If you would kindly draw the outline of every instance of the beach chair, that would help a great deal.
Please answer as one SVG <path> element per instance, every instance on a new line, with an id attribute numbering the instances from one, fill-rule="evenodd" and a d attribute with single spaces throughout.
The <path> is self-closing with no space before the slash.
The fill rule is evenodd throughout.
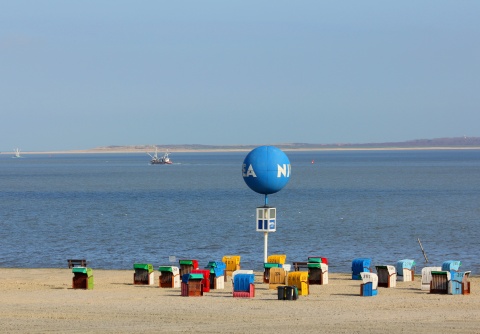
<path id="1" fill-rule="evenodd" d="M 396 269 L 394 266 L 390 265 L 384 265 L 380 266 L 375 266 L 377 272 L 378 280 L 378 286 L 380 287 L 384 287 L 391 288 L 396 286 Z"/>
<path id="2" fill-rule="evenodd" d="M 328 265 L 324 263 L 316 262 L 309 262 L 307 266 L 308 266 L 308 283 L 311 285 L 321 285 L 328 284 Z"/>
<path id="3" fill-rule="evenodd" d="M 210 289 L 224 289 L 224 280 L 226 265 L 224 262 L 218 261 L 210 261 L 207 266 L 208 267 L 205 268 L 210 270 Z"/>
<path id="4" fill-rule="evenodd" d="M 434 271 L 440 271 L 443 269 L 440 267 L 425 267 L 422 269 L 421 276 L 422 274 L 421 289 L 422 290 L 430 291 L 430 283 L 432 279 L 431 272 Z"/>
<path id="5" fill-rule="evenodd" d="M 203 284 L 202 282 L 204 278 L 203 274 L 199 273 L 190 273 L 182 275 L 181 292 L 181 296 L 188 297 L 196 297 L 203 296 Z"/>
<path id="6" fill-rule="evenodd" d="M 187 259 L 180 259 L 179 262 L 180 272 L 180 276 L 183 277 L 183 275 L 190 273 L 191 271 L 199 268 L 198 266 L 198 262 L 197 260 Z"/>
<path id="7" fill-rule="evenodd" d="M 263 282 L 264 283 L 268 284 L 270 279 L 270 270 L 273 268 L 282 268 L 282 264 L 276 263 L 264 263 L 264 267 Z"/>
<path id="8" fill-rule="evenodd" d="M 450 281 L 451 277 L 451 273 L 448 271 L 432 271 L 431 274 L 432 278 L 430 284 L 430 293 L 437 294 L 447 294 L 449 290 Z"/>
<path id="9" fill-rule="evenodd" d="M 271 268 L 270 270 L 269 285 L 269 289 L 277 289 L 278 286 L 282 286 L 286 284 L 286 273 L 284 269 L 280 268 L 276 267 L 278 268 Z"/>
<path id="10" fill-rule="evenodd" d="M 255 296 L 254 275 L 255 274 L 236 274 L 233 279 L 234 279 L 233 286 L 233 297 L 237 297 L 252 298 Z"/>
<path id="11" fill-rule="evenodd" d="M 206 292 L 210 292 L 210 269 L 196 269 L 189 272 L 192 274 L 202 274 L 203 276 L 202 285 L 202 289 L 204 293 Z"/>
<path id="12" fill-rule="evenodd" d="M 94 285 L 93 275 L 93 271 L 91 268 L 83 267 L 73 267 L 72 272 L 74 275 L 72 282 L 72 288 L 75 289 L 86 289 L 90 290 L 93 289 Z"/>
<path id="13" fill-rule="evenodd" d="M 134 269 L 133 282 L 134 285 L 154 285 L 154 275 L 153 266 L 152 264 L 136 263 L 133 266 Z"/>
<path id="14" fill-rule="evenodd" d="M 231 279 L 232 285 L 234 281 L 234 277 L 238 274 L 254 274 L 254 271 L 252 270 L 241 269 L 239 270 L 233 271 L 231 275 Z"/>
<path id="15" fill-rule="evenodd" d="M 360 296 L 376 296 L 378 293 L 378 275 L 374 273 L 366 272 L 362 272 L 359 274 L 362 280 L 362 284 L 360 286 Z"/>
<path id="16" fill-rule="evenodd" d="M 290 286 L 296 286 L 298 290 L 298 295 L 307 295 L 309 294 L 308 273 L 308 272 L 299 271 L 296 271 L 288 273 L 287 280 L 287 285 Z"/>
<path id="17" fill-rule="evenodd" d="M 408 259 L 402 259 L 404 260 L 399 260 L 396 265 L 397 277 L 397 281 L 414 281 L 414 277 L 415 267 L 416 264 L 414 260 Z"/>
<path id="18" fill-rule="evenodd" d="M 352 261 L 352 279 L 354 280 L 358 280 L 362 279 L 360 273 L 363 272 L 371 272 L 370 266 L 371 264 L 371 259 L 369 258 L 357 258 Z"/>
<path id="19" fill-rule="evenodd" d="M 222 262 L 224 262 L 226 266 L 225 271 L 224 280 L 227 281 L 227 277 L 231 277 L 233 272 L 241 269 L 240 260 L 241 262 L 241 256 L 237 255 L 227 255 L 222 257 Z"/>
<path id="20" fill-rule="evenodd" d="M 160 274 L 159 279 L 159 287 L 162 288 L 180 288 L 181 286 L 181 281 L 180 277 L 179 268 L 175 266 L 160 266 L 159 269 Z"/>
<path id="21" fill-rule="evenodd" d="M 286 260 L 286 254 L 273 254 L 267 257 L 267 263 L 272 263 L 283 264 L 281 265 L 285 264 Z"/>
<path id="22" fill-rule="evenodd" d="M 269 282 L 270 270 L 272 268 L 282 268 L 286 261 L 286 255 L 284 254 L 273 254 L 267 257 L 267 261 L 264 265 L 264 269 L 263 282 L 268 284 Z"/>
<path id="23" fill-rule="evenodd" d="M 468 272 L 454 272 L 451 277 L 451 279 L 449 283 L 448 294 L 464 294 L 462 295 L 470 294 L 470 283 L 468 280 L 469 276 L 471 272 L 467 271 Z"/>

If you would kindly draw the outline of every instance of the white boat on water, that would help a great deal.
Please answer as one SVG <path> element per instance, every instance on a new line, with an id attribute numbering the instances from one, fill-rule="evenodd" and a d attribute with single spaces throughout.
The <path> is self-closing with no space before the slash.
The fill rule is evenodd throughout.
<path id="1" fill-rule="evenodd" d="M 148 153 L 147 153 L 151 158 L 150 164 L 172 164 L 172 161 L 170 160 L 168 150 L 164 154 L 162 157 L 159 157 L 158 154 L 158 150 L 159 149 L 155 148 L 155 153 L 152 155 Z"/>
<path id="2" fill-rule="evenodd" d="M 12 151 L 14 151 L 14 155 L 13 158 L 21 158 L 20 152 L 19 148 L 17 148 Z"/>

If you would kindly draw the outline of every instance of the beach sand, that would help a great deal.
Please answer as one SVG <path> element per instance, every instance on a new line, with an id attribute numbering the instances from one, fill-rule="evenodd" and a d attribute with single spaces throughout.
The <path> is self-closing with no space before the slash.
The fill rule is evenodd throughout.
<path id="1" fill-rule="evenodd" d="M 309 296 L 301 296 L 295 301 L 280 301 L 277 297 L 277 290 L 270 290 L 267 284 L 262 283 L 262 273 L 256 273 L 256 298 L 233 298 L 230 278 L 225 284 L 225 290 L 213 290 L 202 297 L 181 297 L 179 289 L 158 288 L 158 271 L 155 272 L 155 286 L 133 286 L 133 270 L 93 270 L 94 290 L 72 289 L 72 269 L 16 269 L 0 268 L 0 315 L 1 333 L 43 333 L 48 332 L 71 333 L 109 333 L 156 332 L 167 333 L 178 332 L 219 333 L 290 333 L 294 332 L 311 333 L 480 333 L 480 293 L 476 290 L 480 277 L 471 277 L 471 295 L 447 295 L 431 294 L 420 289 L 420 276 L 416 275 L 414 282 L 398 282 L 395 288 L 378 288 L 378 295 L 373 297 L 359 297 L 360 281 L 351 280 L 351 274 L 330 273 L 328 285 L 311 285 Z"/>

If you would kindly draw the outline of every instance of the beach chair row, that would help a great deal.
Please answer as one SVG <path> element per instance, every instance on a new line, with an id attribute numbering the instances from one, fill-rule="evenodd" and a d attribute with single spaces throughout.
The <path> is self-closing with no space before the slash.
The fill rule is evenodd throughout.
<path id="1" fill-rule="evenodd" d="M 384 287 L 391 288 L 396 286 L 396 281 L 414 281 L 414 271 L 415 261 L 408 259 L 398 261 L 396 266 L 390 265 L 381 265 L 375 266 L 376 273 L 371 272 L 371 259 L 367 258 L 359 258 L 352 261 L 352 279 L 361 279 L 360 296 L 375 296 L 378 292 L 377 287 Z M 422 273 L 421 290 L 427 290 L 431 293 L 450 294 L 470 294 L 470 283 L 468 280 L 471 271 L 459 272 L 460 261 L 449 260 L 444 262 L 441 267 L 426 267 L 422 269 Z M 403 278 L 399 278 L 399 273 L 402 273 Z"/>
<path id="2" fill-rule="evenodd" d="M 202 292 L 206 292 L 210 289 L 223 289 L 227 275 L 231 277 L 233 272 L 240 269 L 240 256 L 236 255 L 227 255 L 222 258 L 222 261 L 210 261 L 205 268 L 199 268 L 198 260 L 192 259 L 181 259 L 178 266 L 167 265 L 158 267 L 159 275 L 159 287 L 166 288 L 182 288 L 182 283 L 187 283 L 190 279 L 190 274 L 194 274 L 192 281 L 193 283 L 201 274 L 204 281 L 202 284 Z M 93 289 L 94 284 L 93 275 L 93 270 L 84 266 L 75 265 L 71 267 L 74 275 L 72 286 L 75 289 Z M 133 279 L 133 285 L 154 285 L 154 270 L 152 264 L 144 263 L 136 263 L 132 266 L 134 270 Z M 82 264 L 86 264 L 86 260 L 82 260 Z M 69 260 L 69 268 L 71 262 Z"/>
<path id="3" fill-rule="evenodd" d="M 193 259 L 181 259 L 178 266 L 159 266 L 159 288 L 181 288 L 181 296 L 201 296 L 212 289 L 224 289 L 224 282 L 231 276 L 234 297 L 255 297 L 255 286 L 253 270 L 240 270 L 240 256 L 236 255 L 222 257 L 222 261 L 210 261 L 204 269 L 199 268 L 198 261 Z M 295 271 L 291 272 L 292 266 L 286 263 L 286 254 L 281 254 L 270 255 L 264 264 L 263 283 L 269 284 L 269 289 L 277 289 L 278 299 L 295 300 L 299 296 L 309 294 L 309 285 L 319 285 L 328 284 L 328 259 L 320 256 L 309 256 L 306 262 L 293 262 Z M 376 273 L 371 271 L 371 258 L 357 258 L 352 261 L 352 280 L 362 280 L 360 287 L 360 296 L 374 296 L 378 294 L 378 287 L 394 288 L 397 281 L 414 281 L 415 261 L 410 259 L 399 260 L 396 265 L 375 265 Z M 432 293 L 451 294 L 470 294 L 469 271 L 459 272 L 461 261 L 445 261 L 441 267 L 426 267 L 422 269 L 421 290 L 428 290 Z M 154 285 L 154 275 L 153 264 L 137 263 L 133 267 L 134 271 L 133 280 L 133 285 Z M 88 289 L 93 289 L 93 272 L 91 268 L 75 266 L 71 269 L 74 274 L 73 283 L 73 288 Z M 299 271 L 306 268 L 308 271 Z"/>

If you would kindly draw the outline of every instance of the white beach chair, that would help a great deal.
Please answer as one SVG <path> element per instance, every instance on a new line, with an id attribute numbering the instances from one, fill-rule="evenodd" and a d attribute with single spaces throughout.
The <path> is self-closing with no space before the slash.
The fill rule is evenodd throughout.
<path id="1" fill-rule="evenodd" d="M 389 265 L 385 265 L 381 266 L 376 266 L 376 269 L 378 277 L 378 285 L 381 287 L 388 287 L 386 288 L 396 287 L 396 270 L 395 266 Z"/>

